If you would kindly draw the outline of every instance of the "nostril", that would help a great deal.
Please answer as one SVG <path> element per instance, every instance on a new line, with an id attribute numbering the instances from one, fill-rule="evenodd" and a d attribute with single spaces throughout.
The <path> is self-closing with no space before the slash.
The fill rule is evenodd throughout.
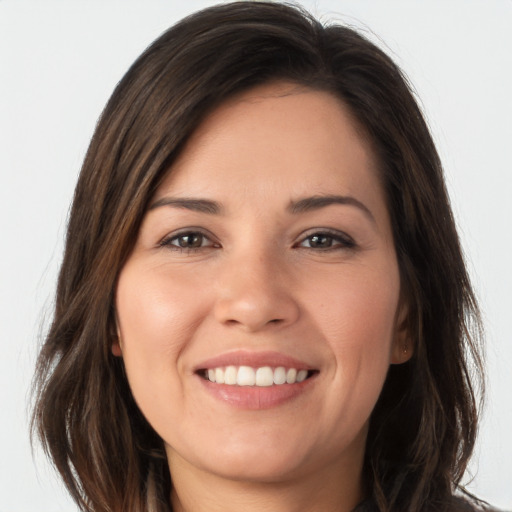
<path id="1" fill-rule="evenodd" d="M 244 324 L 244 322 L 240 320 L 234 319 L 228 319 L 226 322 L 226 324 L 231 325 L 237 325 Z M 281 319 L 277 318 L 279 319 L 272 319 L 265 323 L 270 324 L 279 324 L 283 322 L 284 320 L 285 319 Z"/>

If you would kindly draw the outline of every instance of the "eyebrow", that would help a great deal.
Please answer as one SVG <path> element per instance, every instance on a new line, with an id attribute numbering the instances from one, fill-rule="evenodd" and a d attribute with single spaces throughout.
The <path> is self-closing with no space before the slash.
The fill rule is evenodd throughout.
<path id="1" fill-rule="evenodd" d="M 375 218 L 369 208 L 362 202 L 351 196 L 325 195 L 327 196 L 313 196 L 290 202 L 288 209 L 291 213 L 296 214 L 319 209 L 335 204 L 347 205 L 355 207 L 359 209 L 374 223 L 376 223 Z"/>
<path id="2" fill-rule="evenodd" d="M 151 204 L 148 210 L 153 210 L 159 207 L 168 206 L 185 209 L 197 212 L 209 214 L 217 214 L 221 213 L 222 209 L 219 203 L 211 200 L 190 198 L 182 198 L 164 197 Z"/>
<path id="3" fill-rule="evenodd" d="M 374 217 L 369 208 L 360 201 L 351 196 L 325 195 L 327 196 L 313 196 L 290 202 L 287 209 L 293 214 L 298 214 L 327 207 L 334 204 L 348 205 L 353 206 L 359 209 L 374 223 L 376 222 Z M 216 215 L 222 213 L 222 207 L 218 202 L 206 199 L 165 197 L 152 204 L 148 209 L 150 211 L 163 206 L 168 206 L 185 209 L 197 212 Z"/>

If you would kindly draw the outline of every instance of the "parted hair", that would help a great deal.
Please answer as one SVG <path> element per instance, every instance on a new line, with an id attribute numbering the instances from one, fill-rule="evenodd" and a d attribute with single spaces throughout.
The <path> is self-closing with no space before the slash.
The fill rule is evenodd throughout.
<path id="1" fill-rule="evenodd" d="M 383 51 L 354 29 L 338 24 L 323 24 L 299 7 L 277 2 L 242 1 L 214 6 L 191 15 L 170 28 L 144 51 L 118 84 L 99 119 L 81 170 L 69 216 L 64 256 L 58 280 L 53 318 L 39 355 L 34 382 L 33 436 L 38 437 L 82 512 L 169 512 L 171 481 L 162 441 L 140 412 L 129 389 L 122 359 L 112 356 L 111 348 L 115 331 L 114 296 L 118 275 L 131 251 L 150 200 L 187 141 L 206 115 L 233 95 L 267 82 L 284 81 L 333 94 L 348 107 L 374 152 L 391 219 L 403 295 L 407 308 L 406 330 L 415 355 L 405 364 L 391 366 L 378 402 L 371 416 L 364 466 L 368 495 L 377 511 L 454 511 L 453 498 L 472 452 L 476 434 L 480 392 L 483 386 L 479 314 L 465 265 L 445 185 L 441 164 L 424 117 L 401 70 Z"/>

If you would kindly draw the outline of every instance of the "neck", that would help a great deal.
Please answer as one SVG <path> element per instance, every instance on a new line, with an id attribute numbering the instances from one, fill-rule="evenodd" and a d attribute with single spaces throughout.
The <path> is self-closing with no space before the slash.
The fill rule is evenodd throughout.
<path id="1" fill-rule="evenodd" d="M 171 469 L 173 484 L 171 499 L 173 512 L 240 512 L 261 512 L 265 511 L 280 512 L 351 512 L 363 498 L 363 489 L 362 466 L 348 470 L 338 467 L 324 468 L 324 470 L 278 482 L 255 482 L 237 481 L 195 469 L 191 472 L 184 461 L 174 459 Z"/>

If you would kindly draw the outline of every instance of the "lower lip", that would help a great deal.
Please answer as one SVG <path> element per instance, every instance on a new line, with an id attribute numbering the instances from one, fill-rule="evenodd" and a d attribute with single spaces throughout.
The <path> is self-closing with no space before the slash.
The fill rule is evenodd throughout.
<path id="1" fill-rule="evenodd" d="M 199 377 L 207 391 L 215 398 L 236 408 L 251 410 L 255 410 L 268 409 L 282 405 L 292 400 L 296 399 L 305 393 L 312 387 L 317 375 L 315 374 L 300 383 L 276 385 L 266 387 L 230 385 L 213 383 L 201 377 Z"/>

